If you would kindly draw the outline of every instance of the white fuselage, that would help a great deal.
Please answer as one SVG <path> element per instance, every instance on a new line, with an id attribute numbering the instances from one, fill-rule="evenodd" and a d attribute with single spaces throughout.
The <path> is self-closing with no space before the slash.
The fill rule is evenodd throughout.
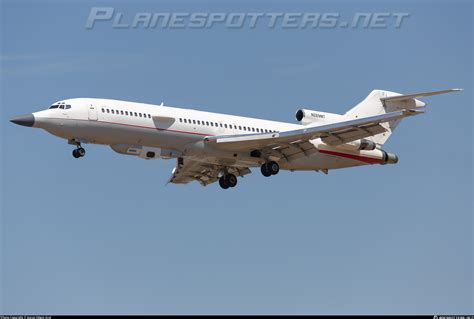
<path id="1" fill-rule="evenodd" d="M 56 136 L 81 143 L 90 143 L 114 146 L 127 145 L 133 145 L 170 150 L 186 156 L 188 146 L 203 140 L 207 136 L 237 135 L 287 131 L 303 128 L 303 125 L 287 123 L 186 109 L 165 106 L 106 99 L 78 98 L 58 102 L 52 105 L 70 105 L 70 108 L 53 108 L 33 113 L 35 120 L 33 127 L 42 128 Z M 310 155 L 290 161 L 284 161 L 280 164 L 282 169 L 296 170 L 322 170 L 370 164 L 380 163 L 383 156 L 381 150 L 351 150 L 339 147 L 334 147 L 324 144 L 319 138 L 311 141 L 315 149 Z M 255 159 L 252 164 L 252 159 L 244 164 L 257 167 L 262 163 L 262 159 Z"/>

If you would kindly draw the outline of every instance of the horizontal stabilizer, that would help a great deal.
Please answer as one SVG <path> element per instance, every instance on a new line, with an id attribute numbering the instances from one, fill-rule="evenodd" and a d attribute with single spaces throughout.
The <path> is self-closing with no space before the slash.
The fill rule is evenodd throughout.
<path id="1" fill-rule="evenodd" d="M 454 89 L 442 90 L 438 91 L 426 92 L 417 93 L 405 95 L 398 95 L 379 98 L 383 101 L 398 101 L 402 100 L 413 99 L 419 97 L 429 96 L 442 94 L 461 91 L 464 89 L 454 88 Z"/>

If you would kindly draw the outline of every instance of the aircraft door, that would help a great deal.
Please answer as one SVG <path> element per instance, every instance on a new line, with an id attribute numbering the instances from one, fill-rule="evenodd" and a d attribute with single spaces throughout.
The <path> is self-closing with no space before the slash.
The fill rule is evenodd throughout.
<path id="1" fill-rule="evenodd" d="M 94 120 L 94 121 L 98 120 L 97 110 L 95 106 L 92 104 L 90 104 L 88 110 L 88 116 L 89 120 Z"/>

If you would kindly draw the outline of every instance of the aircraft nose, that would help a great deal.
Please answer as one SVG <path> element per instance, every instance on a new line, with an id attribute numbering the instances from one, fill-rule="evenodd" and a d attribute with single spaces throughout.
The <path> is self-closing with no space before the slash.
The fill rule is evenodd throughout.
<path id="1" fill-rule="evenodd" d="M 34 115 L 32 114 L 27 114 L 29 115 L 24 115 L 15 117 L 10 120 L 11 122 L 16 124 L 19 125 L 31 127 L 34 125 L 35 119 Z"/>

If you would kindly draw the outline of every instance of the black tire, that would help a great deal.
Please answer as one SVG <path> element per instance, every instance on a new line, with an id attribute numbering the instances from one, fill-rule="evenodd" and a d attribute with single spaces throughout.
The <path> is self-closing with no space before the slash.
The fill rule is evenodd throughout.
<path id="1" fill-rule="evenodd" d="M 226 181 L 224 177 L 223 176 L 219 178 L 219 184 L 222 189 L 228 189 L 229 187 L 229 186 Z"/>
<path id="2" fill-rule="evenodd" d="M 73 157 L 75 158 L 79 158 L 80 156 L 77 150 L 78 149 L 74 149 L 72 152 Z"/>
<path id="3" fill-rule="evenodd" d="M 77 152 L 81 158 L 82 157 L 85 156 L 86 152 L 84 148 L 80 147 L 82 148 L 78 148 L 77 151 Z"/>
<path id="4" fill-rule="evenodd" d="M 269 170 L 267 163 L 266 163 L 261 166 L 261 172 L 263 176 L 268 177 L 272 175 L 270 171 Z"/>
<path id="5" fill-rule="evenodd" d="M 237 177 L 235 175 L 231 174 L 227 174 L 225 177 L 225 181 L 228 186 L 231 187 L 235 187 L 237 184 Z"/>
<path id="6" fill-rule="evenodd" d="M 267 165 L 269 172 L 273 175 L 279 174 L 278 173 L 280 168 L 279 167 L 278 163 L 277 163 L 273 161 L 272 161 L 267 164 Z"/>

